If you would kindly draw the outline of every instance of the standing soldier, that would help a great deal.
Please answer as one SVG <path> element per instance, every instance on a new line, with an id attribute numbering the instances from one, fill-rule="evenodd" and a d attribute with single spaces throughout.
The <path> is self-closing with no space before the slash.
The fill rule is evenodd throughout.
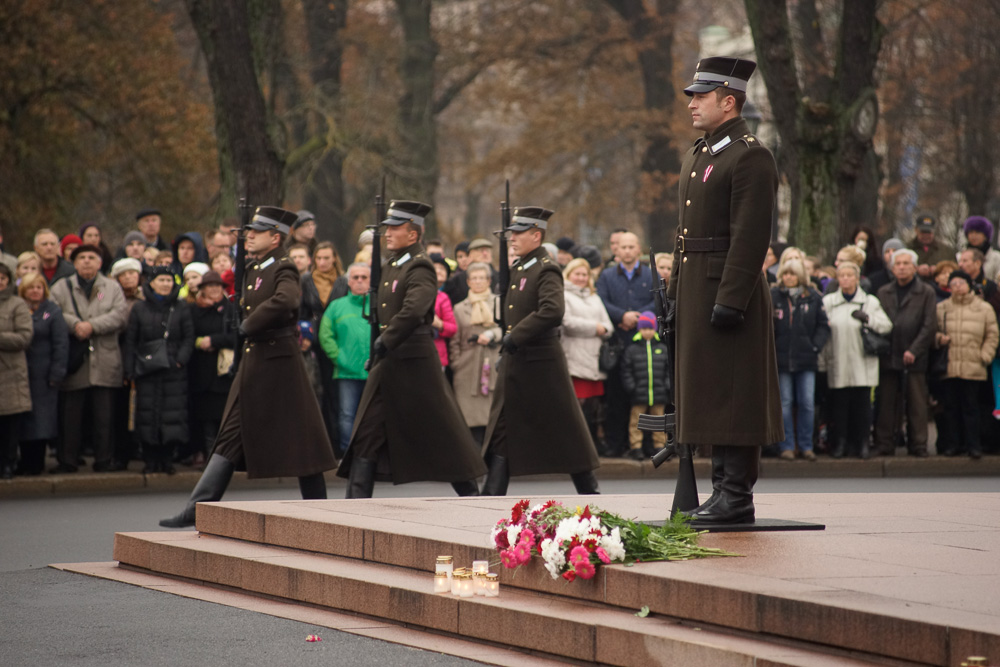
<path id="1" fill-rule="evenodd" d="M 498 367 L 499 373 L 485 436 L 490 470 L 482 494 L 505 496 L 510 476 L 551 473 L 569 473 L 579 494 L 599 494 L 597 479 L 593 471 L 600 465 L 587 424 L 574 392 L 559 334 L 564 314 L 564 287 L 561 269 L 542 246 L 547 222 L 553 211 L 539 207 L 516 208 L 509 228 L 511 250 L 518 258 L 512 267 L 505 303 L 505 328 Z"/>
<path id="2" fill-rule="evenodd" d="M 678 442 L 712 445 L 712 496 L 689 514 L 698 523 L 750 523 L 754 521 L 753 488 L 757 478 L 760 446 L 784 440 L 770 297 L 762 267 L 768 248 L 778 177 L 772 154 L 753 137 L 741 115 L 747 83 L 757 64 L 749 60 L 725 57 L 702 58 L 691 85 L 686 88 L 694 127 L 704 132 L 683 161 L 679 191 L 679 221 L 668 298 L 667 319 L 676 322 L 675 384 Z"/>
<path id="3" fill-rule="evenodd" d="M 287 255 L 285 240 L 297 214 L 275 207 L 258 207 L 248 227 L 246 245 L 248 258 L 241 306 L 244 317 L 240 328 L 245 337 L 242 357 L 228 397 L 214 451 L 181 514 L 159 521 L 163 527 L 185 527 L 195 525 L 195 503 L 221 500 L 235 468 L 246 469 L 249 478 L 298 477 L 302 499 L 323 499 L 327 498 L 323 471 L 336 467 L 336 459 L 300 354 L 296 325 L 301 297 L 299 273 Z"/>
<path id="4" fill-rule="evenodd" d="M 386 248 L 391 253 L 382 269 L 376 304 L 380 332 L 374 343 L 370 372 L 359 405 L 349 447 L 337 475 L 350 479 L 346 498 L 371 498 L 376 478 L 399 484 L 418 481 L 449 481 L 460 496 L 479 495 L 475 479 L 487 472 L 443 373 L 431 326 L 437 289 L 436 272 L 421 243 L 425 217 L 432 207 L 416 201 L 391 201 L 385 221 Z"/>

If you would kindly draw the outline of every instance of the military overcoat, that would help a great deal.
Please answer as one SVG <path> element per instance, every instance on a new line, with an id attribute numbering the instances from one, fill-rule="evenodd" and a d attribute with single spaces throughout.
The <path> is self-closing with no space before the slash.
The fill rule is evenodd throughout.
<path id="1" fill-rule="evenodd" d="M 339 476 L 348 478 L 354 453 L 354 439 L 361 421 L 377 391 L 384 407 L 385 429 L 391 473 L 388 479 L 397 484 L 419 481 L 453 482 L 469 480 L 486 474 L 486 468 L 445 377 L 431 333 L 434 305 L 437 292 L 436 273 L 421 244 L 417 243 L 392 254 L 382 268 L 376 303 L 382 340 L 388 348 L 387 354 L 373 365 L 360 400 L 350 446 L 338 471 Z M 378 478 L 386 479 L 384 471 L 380 469 Z"/>
<path id="2" fill-rule="evenodd" d="M 319 409 L 315 393 L 310 385 L 300 351 L 296 327 L 301 295 L 299 273 L 283 248 L 277 248 L 261 258 L 248 260 L 245 271 L 241 307 L 243 314 L 242 327 L 246 335 L 239 365 L 222 418 L 225 423 L 234 404 L 238 399 L 242 443 L 248 477 L 303 477 L 334 468 L 336 461 Z"/>
<path id="3" fill-rule="evenodd" d="M 728 239 L 728 250 L 689 251 L 678 238 L 674 254 L 674 269 L 667 294 L 676 300 L 675 394 L 679 443 L 760 446 L 784 440 L 770 296 L 762 268 L 769 242 L 778 181 L 775 163 L 769 150 L 756 141 L 742 117 L 724 123 L 710 135 L 698 139 L 683 161 L 679 190 L 679 223 L 676 235 L 693 239 Z M 737 327 L 723 330 L 709 324 L 715 303 L 744 311 L 745 321 Z"/>
<path id="4" fill-rule="evenodd" d="M 574 392 L 563 348 L 557 336 L 565 311 L 563 277 L 560 268 L 543 248 L 538 248 L 519 259 L 511 269 L 511 283 L 508 287 L 505 306 L 506 330 L 518 347 L 515 353 L 502 353 L 498 366 L 499 376 L 491 407 L 490 421 L 484 439 L 488 448 L 499 418 L 503 414 L 506 430 L 506 452 L 511 475 L 554 473 L 579 473 L 596 469 L 600 465 L 589 430 Z"/>

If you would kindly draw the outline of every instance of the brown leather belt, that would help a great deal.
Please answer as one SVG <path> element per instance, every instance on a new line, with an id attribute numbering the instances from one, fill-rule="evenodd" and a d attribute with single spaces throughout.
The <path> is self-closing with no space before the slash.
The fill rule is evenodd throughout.
<path id="1" fill-rule="evenodd" d="M 691 252 L 714 252 L 727 251 L 730 247 L 730 237 L 716 237 L 694 238 L 686 237 L 682 235 L 677 235 L 675 242 L 675 247 L 680 253 Z"/>

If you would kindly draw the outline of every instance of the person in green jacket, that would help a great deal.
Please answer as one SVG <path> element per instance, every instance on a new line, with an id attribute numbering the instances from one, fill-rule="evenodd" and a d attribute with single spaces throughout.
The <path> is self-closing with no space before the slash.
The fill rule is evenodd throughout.
<path id="1" fill-rule="evenodd" d="M 319 338 L 322 349 L 333 364 L 334 370 L 333 378 L 337 381 L 339 397 L 339 433 L 338 458 L 342 458 L 347 449 L 351 436 L 356 413 L 368 374 L 365 367 L 369 354 L 370 325 L 364 315 L 370 281 L 370 266 L 364 263 L 355 263 L 350 266 L 347 273 L 349 294 L 330 302 L 321 319 Z"/>

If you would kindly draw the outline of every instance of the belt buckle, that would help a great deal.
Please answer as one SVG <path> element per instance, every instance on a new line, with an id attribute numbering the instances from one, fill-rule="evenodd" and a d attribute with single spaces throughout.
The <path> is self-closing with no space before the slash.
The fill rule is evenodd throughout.
<path id="1" fill-rule="evenodd" d="M 683 235 L 678 235 L 676 238 L 676 243 L 677 249 L 679 253 L 684 253 L 686 250 L 685 239 Z"/>

